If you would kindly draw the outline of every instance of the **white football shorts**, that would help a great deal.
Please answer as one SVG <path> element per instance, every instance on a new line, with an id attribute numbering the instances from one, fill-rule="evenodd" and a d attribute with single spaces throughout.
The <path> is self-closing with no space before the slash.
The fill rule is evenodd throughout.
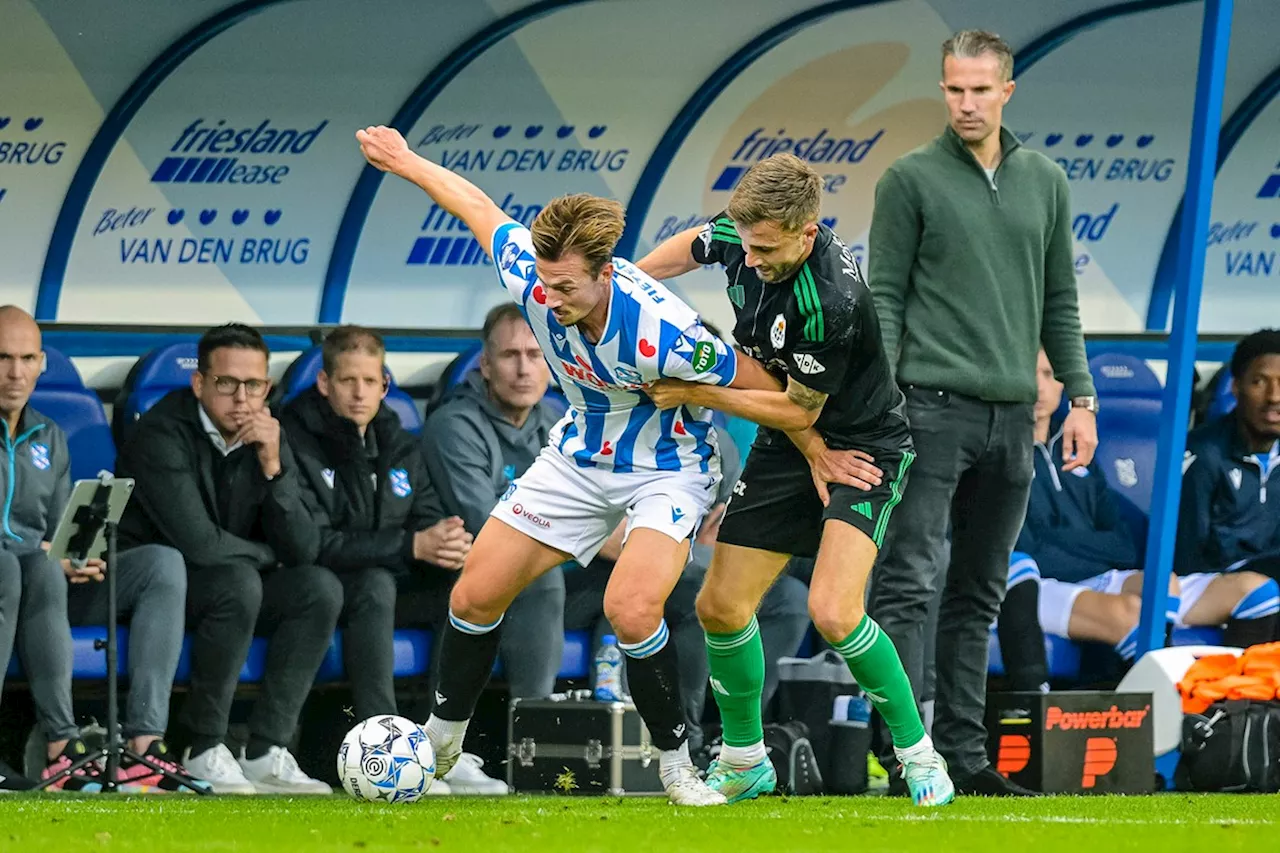
<path id="1" fill-rule="evenodd" d="M 582 565 L 589 563 L 623 519 L 627 520 L 626 535 L 638 527 L 656 530 L 678 541 L 692 537 L 715 501 L 721 474 L 714 462 L 710 473 L 683 471 L 638 471 L 619 473 L 579 465 L 548 445 L 525 473 L 514 481 L 489 515 L 546 545 L 570 554 Z"/>

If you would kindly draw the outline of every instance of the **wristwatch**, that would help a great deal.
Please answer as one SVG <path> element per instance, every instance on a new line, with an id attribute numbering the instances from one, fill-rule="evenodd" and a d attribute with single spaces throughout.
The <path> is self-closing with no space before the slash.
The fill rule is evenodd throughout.
<path id="1" fill-rule="evenodd" d="M 1097 396 L 1079 396 L 1071 399 L 1070 404 L 1071 408 L 1083 408 L 1095 414 L 1099 411 L 1099 400 Z"/>

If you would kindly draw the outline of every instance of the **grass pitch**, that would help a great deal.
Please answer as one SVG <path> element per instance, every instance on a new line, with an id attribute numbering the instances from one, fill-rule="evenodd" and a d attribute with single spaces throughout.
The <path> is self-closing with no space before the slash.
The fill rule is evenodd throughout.
<path id="1" fill-rule="evenodd" d="M 509 797 L 505 798 L 431 798 L 414 805 L 365 804 L 345 798 L 201 798 L 179 795 L 140 797 L 6 796 L 0 799 L 0 850 L 7 851 L 252 851 L 481 851 L 646 853 L 688 850 L 704 853 L 760 851 L 981 851 L 985 853 L 1100 853 L 1114 851 L 1259 851 L 1273 849 L 1280 832 L 1280 796 L 1212 796 L 1175 794 L 1150 797 L 1045 798 L 1034 800 L 966 799 L 940 810 L 915 809 L 904 799 L 844 798 L 774 798 L 713 809 L 676 809 L 654 798 Z"/>

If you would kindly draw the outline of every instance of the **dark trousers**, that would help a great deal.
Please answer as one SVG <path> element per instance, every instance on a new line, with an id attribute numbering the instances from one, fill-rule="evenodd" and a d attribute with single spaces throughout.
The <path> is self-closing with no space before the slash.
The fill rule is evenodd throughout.
<path id="1" fill-rule="evenodd" d="M 1033 471 L 1034 417 L 1032 404 L 989 403 L 945 392 L 907 387 L 907 410 L 917 454 L 910 482 L 897 509 L 872 584 L 870 612 L 895 643 L 917 696 L 923 696 L 927 646 L 936 642 L 936 678 L 933 739 L 957 776 L 968 776 L 987 767 L 984 721 L 990 625 L 995 621 L 1005 592 L 1010 554 L 1023 523 Z M 946 640 L 940 643 L 926 632 L 930 606 L 941 585 L 936 636 Z M 945 564 L 948 530 L 952 534 L 949 566 Z"/>
<path id="2" fill-rule="evenodd" d="M 314 566 L 261 570 L 243 563 L 188 570 L 187 625 L 192 638 L 190 691 L 180 715 L 180 723 L 190 736 L 224 739 L 240 672 L 255 633 L 269 638 L 264 678 L 249 721 L 249 735 L 283 747 L 292 739 L 300 713 L 330 642 L 343 601 L 343 587 L 332 571 Z"/>

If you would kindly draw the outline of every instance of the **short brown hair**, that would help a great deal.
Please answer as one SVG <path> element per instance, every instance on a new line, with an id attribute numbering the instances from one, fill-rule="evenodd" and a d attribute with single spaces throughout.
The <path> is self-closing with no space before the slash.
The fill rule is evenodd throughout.
<path id="1" fill-rule="evenodd" d="M 796 156 L 788 153 L 779 153 L 762 160 L 750 167 L 733 191 L 726 210 L 728 215 L 735 223 L 749 226 L 768 221 L 779 223 L 783 230 L 793 232 L 818 219 L 821 203 L 821 179 L 813 168 Z"/>
<path id="2" fill-rule="evenodd" d="M 491 338 L 495 330 L 500 324 L 511 321 L 522 323 L 526 322 L 522 311 L 516 304 L 508 301 L 501 303 L 493 308 L 487 313 L 482 326 L 482 346 L 485 351 L 490 350 Z"/>
<path id="3" fill-rule="evenodd" d="M 1010 46 L 997 34 L 981 30 L 963 30 L 956 33 L 942 44 L 942 57 L 944 76 L 945 78 L 945 61 L 948 56 L 954 56 L 960 58 L 976 58 L 988 53 L 993 54 L 998 59 L 1003 81 L 1009 81 L 1013 78 L 1014 60 Z"/>
<path id="4" fill-rule="evenodd" d="M 579 193 L 552 199 L 537 216 L 531 226 L 532 240 L 537 258 L 556 262 L 569 253 L 582 256 L 591 275 L 597 275 L 606 263 L 612 260 L 614 250 L 624 230 L 625 217 L 622 205 L 615 200 Z"/>
<path id="5" fill-rule="evenodd" d="M 359 352 L 385 359 L 385 344 L 383 338 L 375 331 L 357 325 L 344 325 L 333 330 L 322 342 L 322 359 L 324 371 L 331 377 L 337 367 L 337 359 L 342 353 Z"/>

